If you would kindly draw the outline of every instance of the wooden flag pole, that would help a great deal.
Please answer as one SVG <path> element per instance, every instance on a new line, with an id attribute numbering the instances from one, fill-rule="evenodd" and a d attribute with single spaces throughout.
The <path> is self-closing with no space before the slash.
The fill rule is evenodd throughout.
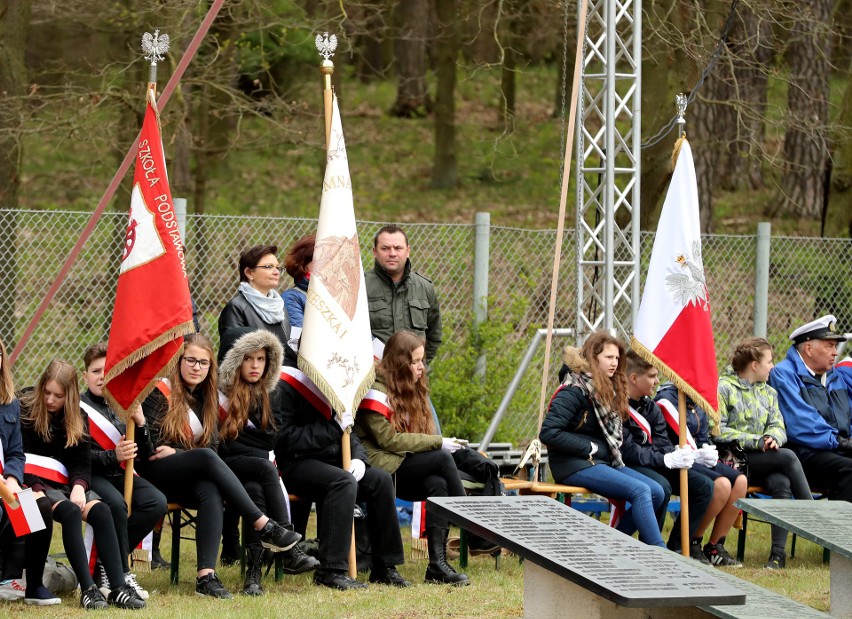
<path id="1" fill-rule="evenodd" d="M 333 108 L 332 75 L 334 71 L 334 65 L 331 60 L 337 45 L 337 39 L 335 35 L 330 35 L 326 32 L 322 35 L 317 35 L 315 42 L 318 52 L 324 57 L 320 67 L 320 71 L 323 77 L 323 90 L 324 118 L 326 145 L 327 151 L 329 147 Z M 352 428 L 350 427 L 344 430 L 341 442 L 342 466 L 347 472 L 351 464 L 351 445 L 350 441 Z M 353 517 L 348 571 L 348 575 L 353 579 L 357 577 L 357 563 L 354 521 Z"/>
<path id="2" fill-rule="evenodd" d="M 555 249 L 551 283 L 543 369 L 542 374 L 539 409 L 538 429 L 541 429 L 547 401 L 549 377 L 549 365 L 552 343 L 559 272 L 564 231 L 568 189 L 570 180 L 569 175 L 573 150 L 574 138 L 583 56 L 583 44 L 586 34 L 586 19 L 588 0 L 582 0 L 579 9 L 577 39 L 568 126 L 566 132 L 566 139 Z M 535 458 L 534 465 L 533 482 L 538 482 L 540 458 Z"/>
<path id="3" fill-rule="evenodd" d="M 682 554 L 686 557 L 690 557 L 690 545 L 691 541 L 689 531 L 688 484 L 688 469 L 681 469 L 679 474 L 680 476 L 680 509 Z M 680 448 L 684 448 L 686 444 L 687 423 L 686 418 L 686 397 L 682 389 L 678 389 L 678 398 L 679 430 L 678 444 Z"/>

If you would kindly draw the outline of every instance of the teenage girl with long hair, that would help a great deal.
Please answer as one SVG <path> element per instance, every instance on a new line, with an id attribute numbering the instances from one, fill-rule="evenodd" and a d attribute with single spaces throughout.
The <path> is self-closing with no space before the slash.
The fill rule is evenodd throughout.
<path id="1" fill-rule="evenodd" d="M 436 434 L 428 396 L 428 381 L 425 374 L 425 340 L 410 331 L 399 331 L 389 338 L 377 370 L 377 379 L 358 411 L 355 428 L 367 452 L 371 466 L 379 467 L 396 476 L 397 496 L 405 500 L 420 501 L 433 496 L 464 496 L 465 492 L 452 453 L 463 447 L 457 440 Z M 427 517 L 426 533 L 429 562 L 425 577 L 426 582 L 469 585 L 468 577 L 455 571 L 446 561 L 448 521 L 431 513 Z"/>
<path id="2" fill-rule="evenodd" d="M 51 503 L 53 520 L 61 524 L 64 549 L 81 587 L 81 606 L 85 609 L 105 609 L 108 604 L 125 609 L 142 609 L 146 604 L 125 581 L 115 527 L 109 507 L 91 489 L 91 452 L 86 419 L 81 411 L 77 372 L 70 363 L 55 358 L 45 369 L 34 388 L 25 390 L 21 397 L 23 445 L 29 462 L 25 471 L 25 481 L 35 492 L 43 492 Z M 108 577 L 110 591 L 106 601 L 91 576 L 82 533 L 83 520 L 92 526 L 98 554 Z"/>
<path id="3" fill-rule="evenodd" d="M 218 398 L 215 355 L 209 339 L 200 334 L 186 336 L 183 350 L 177 366 L 168 379 L 160 383 L 142 404 L 155 448 L 147 462 L 140 461 L 139 472 L 161 490 L 169 500 L 197 510 L 196 536 L 197 564 L 196 593 L 224 599 L 232 597 L 222 584 L 214 570 L 222 529 L 223 500 L 228 502 L 258 532 L 262 545 L 276 551 L 287 551 L 301 539 L 300 535 L 288 530 L 264 514 L 252 501 L 235 475 L 215 452 L 219 442 L 218 427 Z"/>
<path id="4" fill-rule="evenodd" d="M 562 385 L 552 398 L 540 432 L 540 439 L 548 448 L 550 466 L 555 480 L 561 484 L 584 487 L 607 498 L 628 501 L 632 505 L 617 528 L 629 534 L 637 527 L 642 540 L 647 544 L 665 547 L 655 512 L 668 497 L 660 484 L 624 465 L 621 454 L 622 443 L 625 438 L 622 425 L 628 414 L 627 378 L 625 372 L 625 350 L 621 342 L 604 331 L 596 331 L 589 336 L 581 349 L 567 347 L 563 354 Z"/>
<path id="5" fill-rule="evenodd" d="M 270 401 L 278 385 L 283 352 L 281 345 L 276 336 L 265 330 L 246 328 L 238 328 L 225 331 L 220 347 L 225 351 L 219 371 L 220 390 L 227 402 L 220 411 L 220 442 L 218 450 L 220 456 L 236 475 L 257 507 L 290 529 L 287 503 L 277 469 L 269 456 L 275 445 L 281 420 L 276 418 Z M 245 526 L 243 538 L 245 544 L 247 564 L 243 593 L 247 595 L 262 595 L 261 575 L 264 550 L 257 534 L 251 527 Z M 302 573 L 317 568 L 319 561 L 305 554 L 296 545 L 284 554 L 284 568 L 287 573 Z"/>

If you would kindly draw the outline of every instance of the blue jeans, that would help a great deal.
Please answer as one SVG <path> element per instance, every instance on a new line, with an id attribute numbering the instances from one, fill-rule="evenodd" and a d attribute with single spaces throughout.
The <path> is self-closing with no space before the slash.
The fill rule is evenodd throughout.
<path id="1" fill-rule="evenodd" d="M 575 472 L 559 482 L 566 485 L 581 486 L 608 498 L 628 501 L 632 506 L 623 517 L 618 529 L 629 534 L 638 528 L 641 540 L 648 544 L 665 547 L 655 513 L 666 499 L 665 491 L 660 484 L 645 476 L 626 467 L 617 469 L 605 464 L 598 464 Z"/>

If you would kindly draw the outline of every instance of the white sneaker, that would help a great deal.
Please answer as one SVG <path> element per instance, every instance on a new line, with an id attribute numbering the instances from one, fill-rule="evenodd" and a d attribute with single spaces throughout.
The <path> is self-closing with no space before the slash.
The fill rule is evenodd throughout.
<path id="1" fill-rule="evenodd" d="M 143 588 L 139 584 L 134 573 L 129 572 L 124 574 L 124 579 L 126 584 L 134 590 L 137 596 L 143 600 L 149 600 L 149 593 Z"/>
<path id="2" fill-rule="evenodd" d="M 11 601 L 17 600 L 24 597 L 26 587 L 26 583 L 20 579 L 11 579 L 1 582 L 0 583 L 0 600 Z"/>

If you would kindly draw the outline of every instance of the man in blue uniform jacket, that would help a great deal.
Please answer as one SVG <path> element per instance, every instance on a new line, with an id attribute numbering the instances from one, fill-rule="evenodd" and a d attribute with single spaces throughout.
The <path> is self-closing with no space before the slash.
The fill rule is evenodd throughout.
<path id="1" fill-rule="evenodd" d="M 848 393 L 841 378 L 832 368 L 837 355 L 837 343 L 846 337 L 837 332 L 835 316 L 827 315 L 798 328 L 789 336 L 793 343 L 784 359 L 771 370 L 769 384 L 778 391 L 779 404 L 785 423 L 790 446 L 798 455 L 811 487 L 816 489 L 827 490 L 829 499 L 852 501 L 852 427 L 852 415 Z"/>

